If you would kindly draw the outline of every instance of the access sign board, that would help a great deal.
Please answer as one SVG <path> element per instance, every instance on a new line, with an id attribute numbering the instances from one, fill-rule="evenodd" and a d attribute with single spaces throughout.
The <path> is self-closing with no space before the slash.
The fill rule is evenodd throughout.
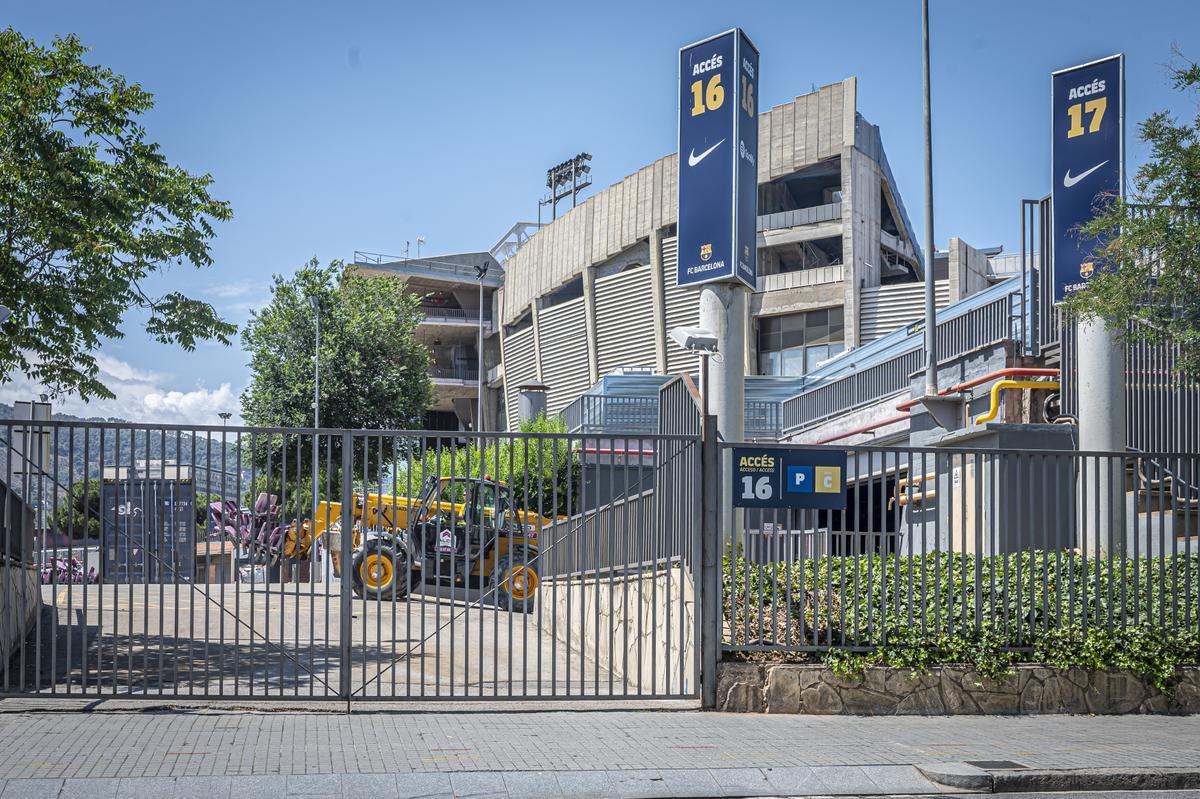
<path id="1" fill-rule="evenodd" d="M 756 284 L 757 166 L 758 145 L 757 86 L 759 75 L 759 52 L 739 28 L 680 49 L 679 75 L 678 285 L 689 285 L 717 281 L 741 281 L 754 290 Z"/>
<path id="2" fill-rule="evenodd" d="M 798 508 L 843 509 L 846 505 L 846 480 L 847 456 L 844 450 L 822 449 L 799 449 L 783 447 L 739 447 L 732 450 L 733 502 L 734 507 L 765 508 L 793 507 Z"/>
<path id="3" fill-rule="evenodd" d="M 1103 243 L 1079 233 L 1079 227 L 1093 220 L 1104 205 L 1122 192 L 1124 126 L 1123 55 L 1116 56 L 1052 73 L 1052 162 L 1054 297 L 1055 302 L 1084 287 L 1096 268 L 1091 255 Z"/>

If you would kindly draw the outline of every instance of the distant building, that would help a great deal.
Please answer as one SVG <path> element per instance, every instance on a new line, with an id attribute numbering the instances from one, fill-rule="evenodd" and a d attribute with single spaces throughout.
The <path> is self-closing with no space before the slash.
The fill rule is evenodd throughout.
<path id="1" fill-rule="evenodd" d="M 417 328 L 416 339 L 427 346 L 430 354 L 430 377 L 433 384 L 434 400 L 427 410 L 425 428 L 432 430 L 472 430 L 476 428 L 479 367 L 479 330 L 482 323 L 484 337 L 483 362 L 485 372 L 484 425 L 486 429 L 502 429 L 502 420 L 498 415 L 497 392 L 485 385 L 498 378 L 500 347 L 495 324 L 495 299 L 504 279 L 504 270 L 490 252 L 467 252 L 425 258 L 407 259 L 360 252 L 355 254 L 355 268 L 364 273 L 390 276 L 403 281 L 406 289 L 419 297 L 424 318 Z M 487 264 L 487 272 L 483 279 L 483 304 L 479 300 L 480 281 L 475 268 Z"/>

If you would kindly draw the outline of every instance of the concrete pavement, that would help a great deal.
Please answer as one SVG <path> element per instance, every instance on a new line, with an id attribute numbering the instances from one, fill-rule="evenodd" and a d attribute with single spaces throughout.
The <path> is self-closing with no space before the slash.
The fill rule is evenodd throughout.
<path id="1" fill-rule="evenodd" d="M 13 700 L 0 703 L 0 723 L 0 776 L 6 780 L 0 799 L 21 796 L 448 796 L 720 796 L 916 794 L 962 791 L 930 781 L 916 766 L 973 763 L 975 768 L 1013 770 L 1109 769 L 1139 771 L 1200 767 L 1200 717 L 813 717 L 626 710 L 595 711 L 533 710 L 520 703 L 458 711 L 397 712 L 368 706 L 349 715 L 335 712 L 234 712 L 197 707 L 170 711 L 47 712 Z"/>

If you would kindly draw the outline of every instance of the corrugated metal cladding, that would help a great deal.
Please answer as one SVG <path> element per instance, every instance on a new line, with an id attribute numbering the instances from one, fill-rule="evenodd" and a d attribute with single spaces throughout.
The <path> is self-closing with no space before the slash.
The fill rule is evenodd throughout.
<path id="1" fill-rule="evenodd" d="M 647 237 L 651 231 L 674 223 L 677 218 L 678 158 L 673 154 L 660 159 L 595 194 L 542 228 L 506 263 L 506 291 L 502 308 L 502 322 L 513 324 L 531 303 L 582 273 L 587 266 L 599 264 Z M 854 147 L 856 132 L 856 80 L 849 77 L 759 114 L 758 180 L 762 183 L 797 171 L 820 160 L 840 156 L 843 147 Z"/>
<path id="2" fill-rule="evenodd" d="M 547 413 L 556 413 L 589 388 L 591 384 L 589 370 L 585 308 L 583 297 L 543 310 L 538 314 L 539 343 L 542 360 L 542 373 L 544 381 L 549 388 L 547 398 Z"/>
<path id="3" fill-rule="evenodd" d="M 861 344 L 877 339 L 897 328 L 922 319 L 924 315 L 924 283 L 908 283 L 870 287 L 863 287 L 861 291 L 859 332 Z M 947 280 L 938 280 L 935 285 L 936 304 L 939 309 L 949 304 L 949 285 Z"/>
<path id="4" fill-rule="evenodd" d="M 698 319 L 698 303 L 699 291 L 694 288 L 680 288 L 677 284 L 677 267 L 678 257 L 676 237 L 664 237 L 663 242 L 662 255 L 665 314 L 665 326 L 667 332 L 676 327 L 683 326 L 696 326 Z M 667 344 L 667 370 L 669 374 L 677 374 L 686 371 L 695 371 L 698 367 L 698 357 L 690 354 L 668 339 Z"/>
<path id="5" fill-rule="evenodd" d="M 599 373 L 603 375 L 618 367 L 655 367 L 654 316 L 650 265 L 631 267 L 619 273 L 596 281 L 596 317 Z"/>
<path id="6" fill-rule="evenodd" d="M 534 344 L 534 329 L 532 326 L 506 336 L 502 339 L 503 357 L 505 368 L 505 391 L 509 430 L 516 430 L 518 425 L 517 417 L 518 401 L 517 387 L 526 382 L 537 379 L 536 354 Z"/>

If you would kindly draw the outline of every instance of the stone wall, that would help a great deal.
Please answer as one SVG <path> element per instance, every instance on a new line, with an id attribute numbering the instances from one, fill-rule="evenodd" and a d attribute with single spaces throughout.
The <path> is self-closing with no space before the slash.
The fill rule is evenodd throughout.
<path id="1" fill-rule="evenodd" d="M 543 629 L 552 628 L 556 638 L 571 650 L 572 655 L 599 666 L 601 681 L 606 682 L 611 673 L 615 690 L 622 691 L 627 684 L 629 693 L 688 693 L 695 690 L 694 591 L 689 571 L 676 566 L 625 575 L 589 574 L 543 580 L 539 592 L 540 600 L 555 618 L 542 620 Z"/>
<path id="2" fill-rule="evenodd" d="M 41 606 L 41 593 L 38 570 L 31 564 L 20 565 L 0 564 L 0 672 L 6 667 L 12 654 L 32 627 Z"/>
<path id="3" fill-rule="evenodd" d="M 724 662 L 719 667 L 717 710 L 736 712 L 883 715 L 1050 714 L 1200 713 L 1200 666 L 1182 667 L 1173 695 L 1166 696 L 1137 675 L 1124 672 L 1091 671 L 1077 668 L 1064 671 L 1033 664 L 1017 665 L 1011 674 L 998 679 L 985 678 L 966 666 L 936 666 L 927 674 L 914 674 L 906 669 L 868 667 L 861 680 L 842 680 L 824 665 L 775 665 Z"/>

